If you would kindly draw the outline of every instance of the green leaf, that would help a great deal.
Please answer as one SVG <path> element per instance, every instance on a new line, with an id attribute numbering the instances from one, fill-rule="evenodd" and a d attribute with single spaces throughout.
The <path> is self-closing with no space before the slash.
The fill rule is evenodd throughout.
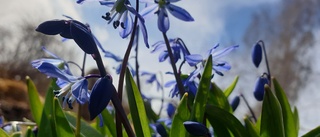
<path id="1" fill-rule="evenodd" d="M 28 127 L 26 133 L 25 132 L 25 137 L 35 137 L 35 135 L 32 130 L 31 127 Z"/>
<path id="2" fill-rule="evenodd" d="M 300 126 L 299 117 L 298 111 L 296 107 L 294 107 L 293 115 L 296 127 L 296 132 L 299 133 Z"/>
<path id="3" fill-rule="evenodd" d="M 198 88 L 197 93 L 194 100 L 193 108 L 191 112 L 191 120 L 193 121 L 202 122 L 203 120 L 204 115 L 208 97 L 208 93 L 210 89 L 212 72 L 212 55 L 210 55 L 206 62 L 206 64 L 204 68 L 204 71 L 201 77 Z"/>
<path id="4" fill-rule="evenodd" d="M 55 132 L 56 132 L 58 137 L 73 137 L 74 135 L 72 128 L 71 128 L 61 107 L 58 99 L 56 98 L 54 98 L 53 103 L 53 118 L 55 125 Z"/>
<path id="5" fill-rule="evenodd" d="M 22 136 L 22 132 L 15 132 L 10 135 L 12 137 L 21 137 Z"/>
<path id="6" fill-rule="evenodd" d="M 116 125 L 114 121 L 114 118 L 106 108 L 105 110 L 103 110 L 101 114 L 102 114 L 104 126 L 102 127 L 105 127 L 110 133 L 109 137 L 110 136 L 117 136 L 116 129 Z"/>
<path id="7" fill-rule="evenodd" d="M 29 104 L 30 104 L 31 113 L 37 125 L 40 125 L 43 108 L 43 105 L 41 101 L 40 102 L 40 98 L 37 90 L 33 82 L 30 78 L 30 77 L 27 76 L 26 78 L 26 82 L 28 91 Z"/>
<path id="8" fill-rule="evenodd" d="M 310 131 L 301 137 L 320 137 L 320 126 L 319 126 L 315 128 Z"/>
<path id="9" fill-rule="evenodd" d="M 40 126 L 38 126 L 38 136 L 41 137 L 53 137 L 57 136 L 55 131 L 54 133 L 53 131 L 55 130 L 54 123 L 52 120 L 52 117 L 53 101 L 54 96 L 53 91 L 53 86 L 55 85 L 55 81 L 51 81 L 51 85 L 47 91 L 46 94 L 45 101 L 41 118 Z"/>
<path id="10" fill-rule="evenodd" d="M 101 134 L 95 129 L 85 121 L 81 119 L 81 127 L 80 134 L 85 137 L 103 137 L 103 135 Z M 71 127 L 74 129 L 76 128 L 76 116 L 71 114 L 72 113 L 65 113 L 66 117 L 69 122 Z"/>
<path id="11" fill-rule="evenodd" d="M 212 126 L 224 126 L 227 130 L 228 128 L 230 133 L 231 132 L 235 137 L 248 137 L 248 134 L 245 128 L 238 119 L 229 112 L 216 106 L 210 105 L 208 105 L 207 104 L 206 109 L 207 118 Z M 229 133 L 225 133 L 225 135 L 228 135 Z"/>
<path id="12" fill-rule="evenodd" d="M 262 106 L 261 123 L 260 131 L 260 135 L 263 137 L 283 137 L 285 136 L 284 131 L 283 117 L 281 107 L 279 102 L 275 96 L 272 92 L 269 86 L 265 85 L 265 93 Z"/>
<path id="13" fill-rule="evenodd" d="M 274 86 L 275 94 L 280 104 L 282 112 L 283 118 L 283 122 L 284 126 L 285 136 L 290 137 L 294 137 L 298 136 L 298 131 L 297 133 L 294 117 L 292 112 L 291 107 L 288 100 L 286 95 L 284 91 L 278 82 L 273 76 L 272 79 Z"/>
<path id="14" fill-rule="evenodd" d="M 147 137 L 151 136 L 151 134 L 147 116 L 146 113 L 145 107 L 144 106 L 144 102 L 142 98 L 141 94 L 138 89 L 134 81 L 128 68 L 126 70 L 126 86 L 128 98 L 129 106 L 136 135 L 137 136 L 143 136 Z"/>
<path id="15" fill-rule="evenodd" d="M 174 115 L 171 127 L 170 134 L 171 137 L 185 137 L 186 133 L 186 130 L 183 124 L 185 121 L 189 120 L 190 116 L 190 112 L 188 108 L 187 100 L 188 98 L 188 93 L 185 93 L 180 102 L 176 110 L 176 114 Z"/>
<path id="16" fill-rule="evenodd" d="M 246 129 L 250 136 L 251 137 L 259 137 L 259 133 L 257 129 L 254 125 L 248 118 L 247 116 L 244 120 L 245 121 L 245 125 Z"/>
<path id="17" fill-rule="evenodd" d="M 240 76 L 236 76 L 232 83 L 230 84 L 232 85 L 228 85 L 230 86 L 226 89 L 224 91 L 225 96 L 228 98 L 229 96 L 233 91 L 238 81 L 239 77 Z"/>
<path id="18" fill-rule="evenodd" d="M 214 83 L 213 82 L 209 93 L 208 105 L 209 104 L 214 105 L 226 110 L 227 111 L 232 112 L 232 109 L 230 105 L 226 96 L 225 95 L 218 86 Z"/>
<path id="19" fill-rule="evenodd" d="M 9 137 L 9 136 L 1 127 L 0 129 L 0 136 L 3 137 Z"/>

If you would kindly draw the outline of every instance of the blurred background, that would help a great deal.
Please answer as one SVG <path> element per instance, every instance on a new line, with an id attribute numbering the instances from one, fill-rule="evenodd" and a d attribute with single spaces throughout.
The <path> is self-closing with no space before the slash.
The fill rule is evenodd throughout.
<path id="1" fill-rule="evenodd" d="M 223 76 L 216 75 L 213 80 L 224 90 L 237 74 L 240 78 L 238 84 L 230 99 L 241 93 L 248 99 L 249 103 L 255 110 L 256 115 L 259 115 L 261 104 L 253 98 L 253 90 L 257 77 L 267 71 L 263 62 L 257 70 L 251 60 L 251 47 L 259 40 L 263 40 L 265 43 L 272 75 L 277 78 L 289 97 L 291 104 L 297 107 L 299 111 L 301 128 L 300 135 L 320 125 L 320 107 L 320 97 L 318 85 L 320 80 L 320 65 L 318 60 L 320 47 L 320 0 L 227 0 L 223 1 L 213 0 L 204 0 L 198 1 L 184 0 L 173 4 L 183 7 L 194 17 L 195 22 L 183 22 L 170 15 L 170 29 L 168 33 L 169 38 L 181 37 L 192 53 L 203 54 L 219 42 L 221 48 L 233 45 L 241 45 L 238 49 L 222 59 L 232 64 L 232 69 Z M 73 41 L 62 42 L 61 36 L 46 36 L 34 31 L 39 24 L 45 21 L 55 19 L 67 19 L 61 15 L 67 15 L 82 22 L 90 24 L 92 31 L 98 38 L 106 50 L 110 51 L 123 58 L 129 40 L 120 38 L 117 31 L 100 17 L 110 10 L 110 7 L 102 6 L 96 1 L 88 1 L 80 5 L 74 0 L 30 0 L 26 1 L 18 0 L 9 1 L 5 0 L 0 0 L 0 114 L 5 116 L 9 120 L 20 120 L 24 117 L 30 117 L 27 101 L 26 87 L 24 83 L 25 76 L 30 76 L 34 81 L 41 95 L 44 96 L 49 82 L 46 76 L 41 74 L 31 67 L 30 61 L 48 56 L 41 51 L 41 46 L 45 46 L 49 50 L 57 54 L 63 59 L 81 63 L 83 54 Z M 173 76 L 163 74 L 171 70 L 168 62 L 158 63 L 158 54 L 150 54 L 151 49 L 146 48 L 140 39 L 139 57 L 141 70 L 156 73 L 162 72 L 164 81 L 173 80 Z M 156 24 L 156 16 L 146 20 L 150 45 L 162 39 L 162 35 L 158 30 Z M 161 98 L 161 93 L 156 91 L 155 85 L 149 85 L 142 82 L 142 93 L 151 98 Z M 114 78 L 114 84 L 117 85 L 117 76 L 114 69 L 117 63 L 110 59 L 105 59 L 104 63 Z M 242 100 L 239 107 L 234 114 L 240 119 L 250 113 Z M 94 63 L 89 57 L 87 70 L 94 69 Z M 168 100 L 170 88 L 165 88 L 165 96 Z M 191 68 L 184 68 L 185 73 L 191 72 Z M 153 106 L 159 106 L 159 101 L 155 100 Z M 80 75 L 79 71 L 74 68 L 75 73 Z M 147 79 L 142 76 L 142 81 Z"/>

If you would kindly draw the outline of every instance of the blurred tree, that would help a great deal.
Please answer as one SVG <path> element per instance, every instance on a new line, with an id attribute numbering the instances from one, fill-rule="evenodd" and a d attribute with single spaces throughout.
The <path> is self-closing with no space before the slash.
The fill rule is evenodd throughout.
<path id="1" fill-rule="evenodd" d="M 35 59 L 46 57 L 46 54 L 42 50 L 41 46 L 44 46 L 51 51 L 55 53 L 60 53 L 59 56 L 67 60 L 73 58 L 73 51 L 62 48 L 62 42 L 57 37 L 47 36 L 42 34 L 35 31 L 36 25 L 30 21 L 22 20 L 20 25 L 14 27 L 14 29 L 4 26 L 0 26 L 0 78 L 12 79 L 19 80 L 23 80 L 27 75 L 31 77 L 34 81 L 43 96 L 47 88 L 49 80 L 46 76 L 39 73 L 36 69 L 32 68 L 30 62 Z"/>
<path id="2" fill-rule="evenodd" d="M 308 76 L 312 71 L 312 55 L 316 53 L 313 50 L 316 38 L 316 30 L 319 30 L 320 22 L 320 0 L 282 0 L 276 7 L 273 3 L 272 7 L 267 5 L 253 15 L 253 19 L 246 32 L 243 39 L 245 44 L 251 48 L 252 45 L 260 39 L 264 41 L 267 48 L 267 52 L 272 75 L 276 77 L 287 92 L 287 94 L 291 101 L 296 101 L 298 91 L 305 87 L 308 80 Z"/>

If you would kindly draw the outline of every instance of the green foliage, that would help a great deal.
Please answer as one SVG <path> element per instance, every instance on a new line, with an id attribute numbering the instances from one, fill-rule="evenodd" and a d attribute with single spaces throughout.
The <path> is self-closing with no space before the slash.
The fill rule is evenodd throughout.
<path id="1" fill-rule="evenodd" d="M 141 94 L 136 85 L 134 81 L 128 68 L 127 67 L 126 74 L 126 86 L 129 104 L 131 114 L 134 127 L 135 131 L 137 136 L 143 136 L 147 137 L 151 136 L 151 134 L 148 121 L 147 116 L 144 105 L 144 102 L 142 98 Z"/>
<path id="2" fill-rule="evenodd" d="M 253 122 L 248 116 L 243 119 L 244 126 L 241 121 L 234 116 L 230 105 L 228 101 L 228 97 L 234 90 L 238 80 L 238 75 L 233 81 L 223 92 L 215 83 L 211 82 L 212 66 L 211 55 L 207 61 L 205 68 L 201 77 L 199 87 L 197 93 L 194 97 L 190 98 L 188 93 L 184 94 L 179 103 L 173 116 L 172 123 L 170 128 L 162 122 L 167 132 L 173 137 L 181 137 L 190 136 L 183 125 L 184 121 L 197 121 L 201 123 L 206 123 L 207 127 L 212 127 L 214 131 L 214 136 L 219 137 L 269 137 L 273 136 L 280 137 L 294 137 L 298 136 L 299 128 L 299 117 L 297 108 L 291 106 L 281 86 L 275 78 L 271 78 L 274 85 L 274 91 L 271 90 L 269 86 L 265 85 L 265 93 L 262 105 L 262 112 L 260 118 L 257 122 Z M 53 89 L 57 89 L 54 81 L 49 89 L 48 89 L 44 104 L 40 100 L 37 90 L 31 79 L 27 78 L 28 93 L 32 115 L 38 127 L 38 136 L 55 137 L 73 137 L 77 126 L 77 116 L 71 112 L 66 112 L 61 108 L 60 101 L 53 95 Z M 159 118 L 152 109 L 150 102 L 145 102 L 142 97 L 128 69 L 126 70 L 126 86 L 130 110 L 130 115 L 128 116 L 134 127 L 136 136 L 151 136 L 150 124 L 155 123 Z M 101 114 L 104 126 L 99 126 L 100 119 L 93 123 L 81 120 L 80 125 L 80 136 L 89 137 L 117 136 L 115 120 L 115 116 L 105 109 Z M 0 129 L 0 137 L 18 136 L 34 137 L 35 135 L 29 126 L 24 134 L 20 131 L 7 134 L 4 130 Z M 320 126 L 303 135 L 303 137 L 314 137 L 320 135 Z M 127 133 L 123 129 L 123 136 L 128 137 Z M 190 99 L 193 100 L 190 104 Z"/>

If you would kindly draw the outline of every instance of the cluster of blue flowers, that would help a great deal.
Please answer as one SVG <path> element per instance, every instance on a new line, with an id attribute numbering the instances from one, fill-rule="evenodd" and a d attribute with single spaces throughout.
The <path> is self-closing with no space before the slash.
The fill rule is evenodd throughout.
<path id="1" fill-rule="evenodd" d="M 164 87 L 172 87 L 170 94 L 171 98 L 177 96 L 184 90 L 190 94 L 196 95 L 198 87 L 198 81 L 200 78 L 207 58 L 211 55 L 213 59 L 212 64 L 213 73 L 212 78 L 216 74 L 223 76 L 223 71 L 231 70 L 231 66 L 228 62 L 221 60 L 222 57 L 239 47 L 238 45 L 228 47 L 218 50 L 219 44 L 214 46 L 203 56 L 200 54 L 191 54 L 181 38 L 166 39 L 166 33 L 170 27 L 168 11 L 175 17 L 183 21 L 194 21 L 193 17 L 184 9 L 173 4 L 180 0 L 140 0 L 140 2 L 145 3 L 146 7 L 139 12 L 132 7 L 129 0 L 102 0 L 98 2 L 102 5 L 111 7 L 111 10 L 101 17 L 109 23 L 113 22 L 113 27 L 119 30 L 120 37 L 127 38 L 130 34 L 135 35 L 133 31 L 135 27 L 139 26 L 143 36 L 145 45 L 149 48 L 147 31 L 144 20 L 154 14 L 158 16 L 158 28 L 165 36 L 164 41 L 159 41 L 152 45 L 151 53 L 159 52 L 159 62 L 163 62 L 168 59 L 174 67 L 178 62 L 181 62 L 179 69 L 167 73 L 179 76 L 181 82 L 176 76 L 176 80 L 165 82 Z M 104 66 L 101 60 L 100 51 L 104 54 L 104 57 L 112 59 L 118 63 L 116 70 L 117 74 L 121 74 L 121 68 L 129 66 L 132 74 L 149 77 L 146 82 L 150 84 L 155 83 L 158 90 L 163 90 L 163 87 L 160 83 L 155 73 L 143 71 L 142 73 L 136 74 L 136 70 L 129 64 L 126 66 L 121 65 L 128 61 L 104 49 L 102 45 L 92 33 L 88 24 L 84 24 L 71 18 L 68 20 L 54 20 L 46 21 L 39 25 L 36 31 L 40 32 L 47 35 L 59 35 L 66 39 L 73 39 L 78 46 L 82 49 L 84 53 L 89 54 L 95 59 L 101 75 L 74 76 L 69 67 L 69 63 L 44 48 L 42 49 L 53 57 L 51 58 L 44 58 L 35 60 L 31 62 L 32 66 L 48 76 L 52 78 L 56 78 L 56 83 L 61 89 L 54 92 L 57 97 L 63 97 L 63 107 L 67 106 L 72 109 L 72 103 L 75 101 L 80 104 L 89 103 L 90 120 L 92 120 L 102 112 L 107 106 L 110 100 L 117 94 L 116 89 L 112 83 L 112 77 L 105 72 Z M 201 136 L 209 134 L 207 128 L 199 123 L 190 121 L 184 123 L 186 130 L 197 127 L 201 132 Z M 184 64 L 195 68 L 192 72 L 183 74 L 181 69 Z M 96 82 L 91 90 L 88 89 L 88 78 L 99 78 Z M 175 111 L 175 107 L 169 103 L 167 112 L 170 119 Z M 162 124 L 156 123 L 154 126 L 156 131 L 160 134 L 163 129 Z M 77 3 L 83 4 L 86 0 L 78 0 Z M 239 96 L 235 102 L 235 107 L 239 102 Z M 179 84 L 183 85 L 183 89 L 179 88 Z M 135 22 L 132 16 L 136 17 Z M 196 136 L 200 134 L 194 133 Z M 80 67 L 81 71 L 84 69 Z"/>

